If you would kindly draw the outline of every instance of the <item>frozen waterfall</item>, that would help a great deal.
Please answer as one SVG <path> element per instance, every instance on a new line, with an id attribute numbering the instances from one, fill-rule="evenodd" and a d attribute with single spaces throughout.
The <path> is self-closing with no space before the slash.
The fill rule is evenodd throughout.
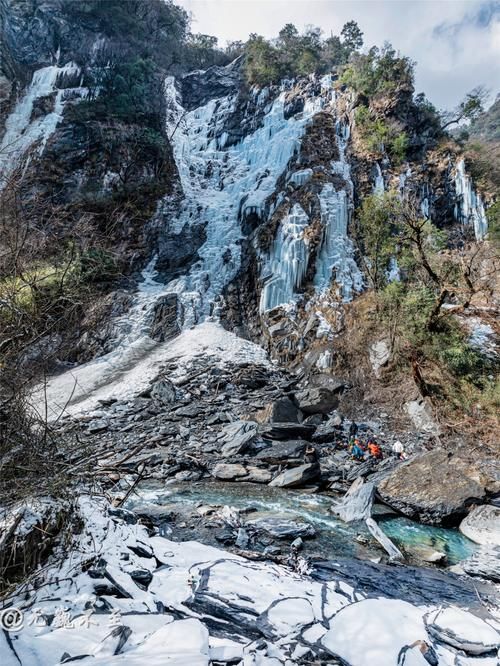
<path id="1" fill-rule="evenodd" d="M 455 217 L 461 224 L 473 226 L 476 239 L 481 241 L 486 237 L 488 230 L 488 224 L 482 199 L 480 195 L 476 193 L 471 178 L 466 172 L 464 159 L 461 159 L 457 164 L 455 176 L 455 186 L 457 197 L 457 202 L 455 206 Z"/>
<path id="2" fill-rule="evenodd" d="M 384 179 L 379 162 L 375 162 L 375 179 L 374 183 L 373 190 L 375 194 L 383 194 L 385 190 L 385 186 Z"/>
<path id="3" fill-rule="evenodd" d="M 80 68 L 75 64 L 70 62 L 61 67 L 54 65 L 45 67 L 35 71 L 30 85 L 19 100 L 11 114 L 6 118 L 5 131 L 0 147 L 0 186 L 15 169 L 31 147 L 36 145 L 38 153 L 41 154 L 49 138 L 53 133 L 62 116 L 67 90 L 57 88 L 57 82 L 62 77 L 75 77 L 80 75 Z M 55 94 L 53 111 L 39 117 L 33 116 L 34 107 L 36 100 Z M 83 94 L 83 89 L 79 87 L 71 90 Z"/>
<path id="4" fill-rule="evenodd" d="M 313 282 L 318 292 L 324 292 L 329 286 L 333 277 L 339 286 L 341 296 L 344 301 L 350 301 L 355 291 L 361 291 L 363 287 L 363 280 L 362 275 L 354 259 L 354 247 L 347 234 L 351 202 L 345 189 L 336 191 L 332 183 L 326 183 L 319 195 L 322 221 L 324 227 L 322 244 L 316 263 L 316 274 Z"/>
<path id="5" fill-rule="evenodd" d="M 301 285 L 307 269 L 309 254 L 308 241 L 304 234 L 309 222 L 309 218 L 299 204 L 295 204 L 285 218 L 281 222 L 273 246 L 268 263 L 263 271 L 264 286 L 261 294 L 260 311 L 263 312 L 291 302 L 294 294 Z"/>
<path id="6" fill-rule="evenodd" d="M 322 100 L 318 98 L 308 100 L 302 113 L 296 117 L 284 119 L 285 91 L 267 107 L 261 127 L 235 145 L 225 148 L 224 123 L 236 103 L 236 95 L 210 101 L 205 105 L 189 112 L 184 110 L 172 76 L 166 80 L 166 98 L 169 111 L 167 124 L 184 194 L 184 201 L 173 231 L 180 232 L 185 224 L 205 223 L 206 240 L 198 252 L 200 259 L 191 268 L 188 274 L 173 281 L 167 286 L 167 291 L 178 293 L 185 310 L 185 325 L 189 326 L 211 314 L 214 302 L 228 283 L 235 278 L 241 263 L 241 218 L 253 212 L 263 218 L 266 214 L 266 200 L 274 192 L 277 181 L 300 144 L 300 140 L 307 122 L 321 108 Z"/>

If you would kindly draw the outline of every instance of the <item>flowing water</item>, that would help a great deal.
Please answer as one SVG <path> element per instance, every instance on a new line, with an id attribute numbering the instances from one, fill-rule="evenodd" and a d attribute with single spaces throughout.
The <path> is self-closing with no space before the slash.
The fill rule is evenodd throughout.
<path id="1" fill-rule="evenodd" d="M 204 483 L 168 485 L 148 482 L 142 485 L 128 503 L 129 508 L 148 502 L 161 505 L 178 504 L 186 508 L 194 508 L 201 504 L 218 506 L 227 505 L 241 510 L 251 508 L 257 509 L 250 514 L 252 520 L 259 517 L 277 516 L 303 520 L 312 525 L 317 533 L 317 537 L 306 544 L 307 553 L 331 559 L 339 556 L 358 557 L 365 559 L 381 556 L 382 552 L 373 540 L 363 522 L 347 524 L 331 514 L 334 497 L 242 483 Z M 374 512 L 377 522 L 400 549 L 413 561 L 420 560 L 424 549 L 446 553 L 448 565 L 455 564 L 471 555 L 475 548 L 474 544 L 456 530 L 422 525 L 387 512 L 384 507 L 376 506 Z"/>

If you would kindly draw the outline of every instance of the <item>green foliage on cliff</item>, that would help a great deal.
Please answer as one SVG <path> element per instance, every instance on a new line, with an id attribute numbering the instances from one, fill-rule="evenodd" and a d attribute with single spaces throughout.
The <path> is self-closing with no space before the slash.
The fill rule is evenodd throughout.
<path id="1" fill-rule="evenodd" d="M 386 94 L 394 91 L 399 87 L 405 87 L 413 89 L 415 63 L 405 56 L 400 56 L 390 44 L 386 43 L 382 48 L 372 47 L 367 54 L 354 54 L 342 75 L 341 82 L 367 97 L 372 97 L 379 94 Z"/>
<path id="2" fill-rule="evenodd" d="M 467 335 L 454 316 L 454 312 L 466 307 L 475 287 L 472 283 L 474 276 L 485 256 L 472 252 L 472 257 L 454 257 L 443 253 L 446 239 L 444 233 L 422 217 L 417 207 L 411 201 L 402 201 L 395 192 L 373 195 L 365 198 L 357 214 L 355 224 L 355 236 L 366 273 L 375 292 L 378 316 L 390 333 L 395 351 L 403 362 L 409 358 L 437 364 L 454 377 L 481 387 L 488 384 L 488 376 L 492 369 L 491 361 L 468 344 Z M 397 261 L 400 277 L 395 281 L 388 272 L 393 261 Z"/>
<path id="3" fill-rule="evenodd" d="M 356 109 L 355 116 L 356 125 L 366 150 L 378 157 L 383 157 L 386 150 L 395 164 L 399 164 L 405 160 L 408 141 L 407 133 L 403 131 L 395 123 L 391 123 L 386 120 L 371 113 L 367 106 L 362 105 Z"/>
<path id="4" fill-rule="evenodd" d="M 262 86 L 277 82 L 281 79 L 307 75 L 311 73 L 324 73 L 330 71 L 332 67 L 345 64 L 353 52 L 361 48 L 363 42 L 362 33 L 355 21 L 350 21 L 344 25 L 339 37 L 333 35 L 323 40 L 320 28 L 310 26 L 301 34 L 293 24 L 286 24 L 275 40 L 267 40 L 258 34 L 252 34 L 242 49 L 246 57 L 244 69 L 247 82 L 252 85 L 256 84 Z"/>

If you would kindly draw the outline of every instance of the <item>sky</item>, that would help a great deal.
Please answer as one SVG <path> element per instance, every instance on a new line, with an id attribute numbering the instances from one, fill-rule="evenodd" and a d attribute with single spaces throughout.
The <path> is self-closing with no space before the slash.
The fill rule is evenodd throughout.
<path id="1" fill-rule="evenodd" d="M 231 40 L 246 40 L 250 33 L 255 32 L 268 38 L 275 37 L 285 23 L 294 23 L 300 30 L 309 24 L 318 25 L 326 36 L 339 33 L 344 23 L 352 19 L 357 21 L 364 34 L 365 45 L 382 45 L 384 41 L 390 41 L 394 47 L 417 62 L 416 75 L 416 92 L 425 92 L 428 98 L 439 108 L 452 108 L 470 89 L 483 84 L 492 91 L 491 102 L 500 90 L 500 0 L 210 0 L 174 0 L 192 14 L 192 31 L 218 36 L 220 46 Z"/>

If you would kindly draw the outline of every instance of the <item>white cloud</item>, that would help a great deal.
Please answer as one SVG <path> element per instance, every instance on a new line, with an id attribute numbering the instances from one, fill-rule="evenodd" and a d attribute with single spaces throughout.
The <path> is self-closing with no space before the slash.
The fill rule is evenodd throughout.
<path id="1" fill-rule="evenodd" d="M 365 45 L 380 44 L 387 40 L 403 53 L 417 61 L 416 91 L 424 91 L 438 107 L 452 106 L 470 89 L 481 84 L 488 86 L 496 95 L 500 81 L 500 2 L 475 0 L 175 0 L 194 15 L 193 31 L 216 35 L 222 44 L 229 40 L 245 40 L 252 31 L 273 38 L 285 23 L 291 22 L 301 29 L 310 24 L 319 25 L 325 34 L 338 33 L 345 22 L 352 19 L 358 22 L 365 35 Z"/>

